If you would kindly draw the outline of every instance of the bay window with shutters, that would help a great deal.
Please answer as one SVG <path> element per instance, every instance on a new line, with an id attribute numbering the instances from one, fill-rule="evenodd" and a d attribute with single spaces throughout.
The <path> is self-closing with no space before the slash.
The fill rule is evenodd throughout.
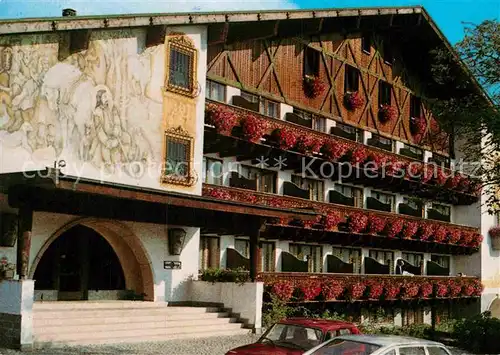
<path id="1" fill-rule="evenodd" d="M 310 200 L 322 202 L 324 201 L 324 181 L 308 178 L 304 178 L 298 175 L 292 175 L 291 179 L 292 183 L 305 190 L 309 190 L 310 196 Z"/>
<path id="2" fill-rule="evenodd" d="M 194 179 L 192 167 L 193 138 L 180 127 L 175 129 L 170 129 L 165 132 L 165 167 L 163 171 L 162 182 L 165 183 L 189 186 L 193 185 Z"/>
<path id="3" fill-rule="evenodd" d="M 257 184 L 257 191 L 267 193 L 276 193 L 277 179 L 277 173 L 274 171 L 266 170 L 243 165 L 239 164 L 238 167 L 240 175 L 247 179 L 252 180 L 256 180 Z"/>
<path id="4" fill-rule="evenodd" d="M 222 160 L 215 159 L 207 157 L 203 157 L 203 167 L 202 172 L 203 182 L 209 184 L 219 185 L 223 185 L 223 169 L 222 171 L 223 164 Z"/>
<path id="5" fill-rule="evenodd" d="M 202 236 L 200 238 L 199 261 L 199 267 L 201 271 L 211 268 L 220 268 L 220 237 Z"/>
<path id="6" fill-rule="evenodd" d="M 317 273 L 322 272 L 323 261 L 322 258 L 322 248 L 321 246 L 301 244 L 292 244 L 292 242 L 289 246 L 289 252 L 293 255 L 300 260 L 308 262 L 308 272 L 313 272 Z"/>
<path id="7" fill-rule="evenodd" d="M 274 272 L 275 270 L 275 243 L 273 242 L 262 242 L 260 243 L 261 255 L 261 271 L 264 272 Z"/>
<path id="8" fill-rule="evenodd" d="M 332 254 L 337 257 L 341 260 L 346 263 L 350 263 L 354 264 L 353 267 L 353 273 L 357 274 L 361 272 L 361 249 L 354 248 L 336 247 L 331 248 L 333 252 Z"/>
<path id="9" fill-rule="evenodd" d="M 192 97 L 196 96 L 197 83 L 196 79 L 197 51 L 193 43 L 188 36 L 181 34 L 170 34 L 166 43 L 167 53 L 167 66 L 165 88 L 169 91 Z"/>

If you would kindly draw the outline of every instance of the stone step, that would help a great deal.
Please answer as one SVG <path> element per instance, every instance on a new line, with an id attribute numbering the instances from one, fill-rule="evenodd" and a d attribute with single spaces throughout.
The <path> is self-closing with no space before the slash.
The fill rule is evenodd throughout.
<path id="1" fill-rule="evenodd" d="M 57 318 L 43 317 L 37 317 L 36 312 L 33 318 L 33 324 L 35 328 L 47 326 L 69 326 L 76 325 L 99 324 L 109 324 L 130 323 L 134 322 L 137 323 L 154 322 L 165 321 L 174 322 L 179 321 L 202 320 L 211 319 L 226 318 L 230 316 L 230 314 L 226 312 L 194 313 L 188 313 L 190 312 L 182 314 L 156 314 L 150 315 L 141 313 L 133 314 L 129 314 L 122 316 L 114 314 L 104 317 L 101 315 L 98 317 L 61 317 Z"/>
<path id="2" fill-rule="evenodd" d="M 209 330 L 199 331 L 195 333 L 189 333 L 156 335 L 129 336 L 102 338 L 82 338 L 78 340 L 64 341 L 63 342 L 56 340 L 48 342 L 41 342 L 35 339 L 34 348 L 53 348 L 70 346 L 91 345 L 116 344 L 122 344 L 146 342 L 160 342 L 172 340 L 182 339 L 205 338 L 223 336 L 227 336 L 246 335 L 250 333 L 249 329 L 239 328 L 241 329 L 227 330 Z"/>
<path id="3" fill-rule="evenodd" d="M 191 338 L 204 333 L 210 336 L 211 330 L 207 326 L 201 325 L 193 326 L 166 328 L 167 327 L 130 329 L 116 330 L 110 329 L 106 331 L 97 331 L 94 329 L 90 331 L 79 331 L 63 333 L 58 333 L 38 334 L 34 330 L 34 342 L 39 343 L 55 342 L 56 343 L 78 343 L 81 341 L 90 341 L 93 343 L 99 343 L 99 341 L 104 341 L 108 342 L 117 339 L 126 338 L 130 342 L 134 342 L 142 337 L 157 337 L 162 340 L 167 339 L 173 339 L 186 336 Z M 219 333 L 231 332 L 237 330 L 242 330 L 242 324 L 238 323 L 228 323 L 226 324 L 217 325 L 216 332 Z"/>
<path id="4" fill-rule="evenodd" d="M 34 310 L 51 309 L 63 310 L 64 309 L 90 309 L 105 308 L 109 309 L 120 308 L 155 308 L 162 307 L 177 308 L 177 307 L 168 306 L 168 303 L 164 302 L 133 301 L 103 300 L 98 301 L 38 301 L 34 302 L 33 307 Z"/>
<path id="5" fill-rule="evenodd" d="M 103 332 L 107 333 L 122 330 L 141 330 L 150 329 L 155 330 L 160 328 L 164 330 L 165 334 L 192 327 L 203 327 L 210 329 L 223 327 L 229 324 L 236 324 L 237 318 L 192 319 L 190 320 L 164 321 L 154 321 L 142 322 L 132 321 L 127 323 L 123 322 L 115 323 L 101 323 L 97 317 L 92 324 L 57 325 L 47 324 L 42 326 L 36 325 L 33 332 L 35 336 L 54 335 L 56 338 L 63 334 L 97 332 Z M 240 328 L 242 324 L 237 324 Z"/>
<path id="6" fill-rule="evenodd" d="M 126 316 L 144 315 L 166 315 L 193 314 L 216 313 L 220 311 L 220 308 L 210 307 L 160 307 L 158 308 L 147 308 L 107 309 L 103 308 L 99 309 L 76 309 L 66 310 L 44 309 L 42 310 L 36 308 L 33 312 L 34 319 L 63 318 L 101 317 Z"/>

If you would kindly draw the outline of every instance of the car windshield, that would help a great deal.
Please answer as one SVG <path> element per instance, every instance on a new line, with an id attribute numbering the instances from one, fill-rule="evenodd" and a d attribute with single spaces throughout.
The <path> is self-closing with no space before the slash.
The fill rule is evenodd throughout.
<path id="1" fill-rule="evenodd" d="M 324 346 L 314 352 L 312 355 L 369 355 L 373 353 L 380 348 L 380 346 L 372 344 L 354 341 L 339 339 L 334 339 L 333 341 L 328 343 Z"/>
<path id="2" fill-rule="evenodd" d="M 269 342 L 274 345 L 304 350 L 308 350 L 318 345 L 322 342 L 322 331 L 317 329 L 296 325 L 282 324 L 278 323 L 271 327 L 268 332 L 265 333 L 260 340 L 261 343 Z"/>

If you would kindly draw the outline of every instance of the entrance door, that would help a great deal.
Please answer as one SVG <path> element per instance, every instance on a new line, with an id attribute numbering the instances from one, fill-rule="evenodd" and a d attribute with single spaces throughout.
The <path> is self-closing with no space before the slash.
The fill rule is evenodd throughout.
<path id="1" fill-rule="evenodd" d="M 46 295 L 53 294 L 58 295 L 49 300 L 74 300 L 105 299 L 111 297 L 117 298 L 121 290 L 125 290 L 124 274 L 117 256 L 110 244 L 100 235 L 93 230 L 83 226 L 75 226 L 55 240 L 46 251 L 37 267 L 34 277 L 35 281 L 35 289 Z"/>

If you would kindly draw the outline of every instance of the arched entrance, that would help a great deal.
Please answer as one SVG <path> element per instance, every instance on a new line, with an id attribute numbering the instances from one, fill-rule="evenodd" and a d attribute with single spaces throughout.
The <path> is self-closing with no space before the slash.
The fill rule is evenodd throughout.
<path id="1" fill-rule="evenodd" d="M 114 299 L 122 297 L 127 289 L 132 291 L 136 294 L 144 294 L 144 300 L 154 300 L 154 279 L 149 259 L 140 240 L 132 233 L 126 225 L 114 221 L 88 218 L 76 220 L 68 224 L 53 234 L 40 250 L 30 269 L 30 278 L 35 279 L 35 290 L 51 290 L 52 299 L 56 294 L 58 300 Z"/>

